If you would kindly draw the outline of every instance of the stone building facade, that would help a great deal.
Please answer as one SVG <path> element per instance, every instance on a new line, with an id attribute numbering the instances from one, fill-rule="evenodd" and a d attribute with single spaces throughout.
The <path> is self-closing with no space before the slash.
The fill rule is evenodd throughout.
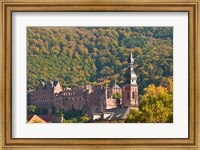
<path id="1" fill-rule="evenodd" d="M 38 106 L 38 107 L 40 111 L 49 112 L 52 107 L 52 105 L 55 99 L 56 99 L 56 95 L 57 95 L 62 92 L 62 87 L 58 81 L 49 81 L 47 82 L 41 81 L 39 85 L 37 86 L 35 90 L 32 90 L 28 91 L 27 96 L 27 104 L 30 105 L 32 104 Z"/>
<path id="2" fill-rule="evenodd" d="M 77 110 L 81 110 L 85 114 L 91 115 L 94 113 L 99 113 L 109 109 L 124 107 L 131 107 L 138 108 L 138 87 L 136 82 L 137 76 L 134 70 L 134 60 L 131 53 L 129 57 L 128 62 L 129 63 L 126 75 L 126 81 L 124 86 L 120 87 L 115 83 L 112 87 L 108 87 L 99 85 L 87 85 L 79 87 L 75 89 L 67 88 L 63 88 L 59 82 L 57 81 L 40 82 L 40 83 L 35 90 L 29 91 L 27 97 L 28 101 L 28 105 L 36 105 L 41 111 L 45 111 L 50 114 L 53 112 L 63 109 L 67 111 L 73 108 Z M 123 97 L 120 99 L 114 99 L 113 95 L 119 93 Z"/>
<path id="3" fill-rule="evenodd" d="M 36 90 L 32 91 L 28 93 L 28 105 L 35 105 L 42 111 L 50 113 L 53 111 L 58 111 L 62 109 L 66 110 L 67 111 L 73 108 L 77 110 L 81 110 L 86 114 L 91 114 L 95 112 L 101 112 L 105 110 L 106 109 L 115 108 L 120 106 L 120 100 L 119 100 L 112 98 L 112 95 L 118 91 L 121 92 L 121 87 L 117 90 L 103 86 L 99 86 L 87 85 L 83 87 L 80 87 L 76 89 L 62 88 L 59 82 L 56 83 L 58 84 L 50 84 L 55 82 L 50 81 L 46 83 L 44 82 L 40 83 L 36 89 Z"/>

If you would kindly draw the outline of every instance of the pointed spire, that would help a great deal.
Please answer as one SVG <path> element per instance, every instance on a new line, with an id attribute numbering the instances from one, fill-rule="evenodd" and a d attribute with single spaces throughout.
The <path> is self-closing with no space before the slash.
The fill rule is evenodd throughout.
<path id="1" fill-rule="evenodd" d="M 116 78 L 115 81 L 114 86 L 118 85 L 116 83 Z"/>
<path id="2" fill-rule="evenodd" d="M 128 59 L 128 64 L 129 62 L 128 66 L 128 69 L 126 75 L 126 83 L 133 85 L 137 85 L 136 79 L 137 81 L 137 76 L 134 70 L 134 60 L 133 56 L 132 51 L 131 49 L 130 55 Z"/>
<path id="3" fill-rule="evenodd" d="M 129 55 L 128 60 L 129 65 L 134 63 L 134 58 L 133 57 L 132 50 L 131 50 Z"/>
<path id="4" fill-rule="evenodd" d="M 132 53 L 132 49 L 131 51 L 131 55 L 130 56 L 131 58 L 130 59 L 132 63 L 134 63 L 134 59 Z"/>

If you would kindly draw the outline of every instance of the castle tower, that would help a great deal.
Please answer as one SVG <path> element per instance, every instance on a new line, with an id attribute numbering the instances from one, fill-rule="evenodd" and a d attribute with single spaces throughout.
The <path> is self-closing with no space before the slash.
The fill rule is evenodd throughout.
<path id="1" fill-rule="evenodd" d="M 132 51 L 128 59 L 128 68 L 126 73 L 125 76 L 126 79 L 125 84 L 122 88 L 122 105 L 125 106 L 138 108 L 138 89 L 137 80 L 137 76 L 134 70 L 134 60 L 132 55 Z"/>

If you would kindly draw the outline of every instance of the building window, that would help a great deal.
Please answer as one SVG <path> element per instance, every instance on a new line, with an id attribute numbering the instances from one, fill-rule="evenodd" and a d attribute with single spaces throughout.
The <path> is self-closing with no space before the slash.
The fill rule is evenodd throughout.
<path id="1" fill-rule="evenodd" d="M 129 92 L 127 92 L 127 99 L 129 99 Z"/>
<path id="2" fill-rule="evenodd" d="M 135 92 L 133 90 L 132 94 L 132 98 L 133 100 L 135 96 Z"/>

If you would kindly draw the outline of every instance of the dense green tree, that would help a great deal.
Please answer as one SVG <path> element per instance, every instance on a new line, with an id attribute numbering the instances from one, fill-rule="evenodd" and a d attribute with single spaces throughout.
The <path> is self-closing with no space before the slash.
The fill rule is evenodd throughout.
<path id="1" fill-rule="evenodd" d="M 116 81 L 121 86 L 123 85 L 124 77 L 127 67 L 127 60 L 131 50 L 131 48 L 135 59 L 135 70 L 138 76 L 139 94 L 144 94 L 144 89 L 150 84 L 154 84 L 158 86 L 164 83 L 167 78 L 171 78 L 173 75 L 173 27 L 28 27 L 27 32 L 27 88 L 31 89 L 36 87 L 41 79 L 48 80 L 59 80 L 64 87 L 67 86 L 72 88 L 84 84 L 95 84 L 101 81 L 101 84 L 104 83 L 112 85 Z"/>
<path id="2" fill-rule="evenodd" d="M 64 120 L 64 123 L 84 123 L 90 120 L 90 118 L 86 115 L 84 115 L 82 116 L 70 118 Z"/>
<path id="3" fill-rule="evenodd" d="M 139 110 L 132 109 L 128 115 L 127 119 L 124 121 L 127 123 L 135 123 L 139 122 L 144 123 L 169 123 L 173 122 L 173 92 L 172 94 L 173 88 L 173 83 L 171 79 L 167 79 L 168 85 L 167 83 L 166 87 L 160 86 L 156 87 L 154 84 L 150 84 L 146 89 L 145 87 L 145 94 L 141 96 L 140 97 L 140 105 Z"/>

